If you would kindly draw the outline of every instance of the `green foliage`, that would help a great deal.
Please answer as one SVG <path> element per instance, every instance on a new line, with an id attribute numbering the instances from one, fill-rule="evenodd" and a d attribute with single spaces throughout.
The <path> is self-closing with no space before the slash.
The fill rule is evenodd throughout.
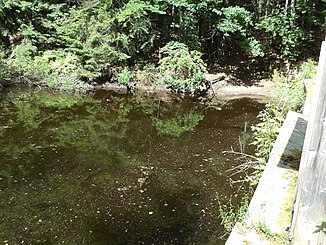
<path id="1" fill-rule="evenodd" d="M 263 111 L 259 113 L 258 117 L 261 122 L 251 128 L 254 131 L 253 136 L 254 140 L 253 143 L 257 149 L 257 156 L 263 158 L 267 163 L 269 156 L 269 154 L 276 139 L 278 135 L 281 126 L 284 121 L 287 112 L 285 109 L 285 105 L 273 104 L 268 104 Z"/>
<path id="2" fill-rule="evenodd" d="M 0 3 L 0 40 L 6 53 L 5 58 L 9 57 L 10 67 L 0 63 L 0 75 L 8 78 L 13 76 L 29 82 L 59 88 L 65 87 L 69 89 L 81 85 L 80 81 L 99 82 L 113 77 L 114 71 L 119 67 L 131 67 L 142 62 L 157 65 L 157 61 L 164 56 L 159 65 L 164 67 L 164 63 L 170 63 L 168 68 L 172 68 L 172 62 L 182 66 L 179 70 L 167 70 L 163 80 L 174 89 L 192 92 L 205 84 L 203 77 L 205 71 L 201 57 L 197 50 L 201 51 L 206 59 L 213 62 L 237 55 L 259 57 L 270 55 L 269 50 L 274 50 L 291 59 L 297 59 L 307 45 L 311 43 L 312 38 L 318 39 L 321 35 L 325 21 L 324 14 L 320 12 L 324 4 L 315 0 L 299 0 L 287 8 L 281 4 L 272 1 L 268 6 L 264 2 L 257 8 L 255 3 L 244 2 L 230 3 L 226 1 L 204 0 L 199 2 L 192 0 L 175 1 L 171 0 L 128 0 L 119 2 L 110 0 L 54 1 L 36 0 L 32 1 L 18 0 L 7 0 Z M 77 68 L 71 76 L 68 72 L 55 72 L 51 61 L 47 60 L 48 52 L 59 57 L 50 57 L 57 61 Z M 174 57 L 173 53 L 164 54 L 164 49 L 169 49 L 173 52 L 185 52 L 178 62 L 174 58 L 169 61 L 163 59 L 169 56 Z M 266 10 L 258 9 L 265 6 Z M 189 69 L 183 69 L 189 65 Z M 193 68 L 194 63 L 197 68 Z"/>
<path id="3" fill-rule="evenodd" d="M 222 18 L 217 25 L 217 27 L 223 34 L 224 38 L 232 38 L 232 41 L 236 43 L 232 44 L 228 44 L 229 48 L 235 47 L 238 49 L 244 50 L 255 57 L 260 56 L 260 57 L 264 56 L 264 52 L 260 43 L 252 34 L 253 24 L 253 14 L 248 11 L 242 7 L 237 6 L 231 7 L 223 8 L 220 13 L 222 16 Z"/>
<path id="4" fill-rule="evenodd" d="M 298 79 L 312 79 L 316 77 L 318 65 L 317 62 L 316 62 L 312 60 L 309 60 L 301 64 L 301 66 L 299 68 L 299 74 Z"/>
<path id="5" fill-rule="evenodd" d="M 118 82 L 120 85 L 124 85 L 124 86 L 128 87 L 132 84 L 130 84 L 133 79 L 133 75 L 131 71 L 126 67 L 118 74 L 118 79 L 117 77 Z"/>
<path id="6" fill-rule="evenodd" d="M 159 68 L 164 82 L 168 85 L 173 89 L 180 91 L 186 91 L 193 92 L 198 89 L 205 84 L 204 74 L 206 73 L 206 70 L 204 62 L 201 58 L 201 53 L 197 51 L 190 51 L 186 45 L 182 43 L 176 42 L 170 42 L 159 51 L 165 56 L 159 62 Z"/>
<path id="7" fill-rule="evenodd" d="M 76 89 L 77 87 L 82 88 L 81 82 L 79 80 L 83 71 L 82 67 L 76 55 L 71 54 L 66 52 L 62 50 L 52 50 L 50 51 L 46 51 L 39 56 L 35 56 L 32 63 L 34 70 L 40 76 L 40 80 L 44 81 L 49 87 L 58 89 L 69 90 Z"/>
<path id="8" fill-rule="evenodd" d="M 114 23 L 115 19 L 112 15 L 112 13 L 102 9 L 100 9 L 86 7 L 79 9 L 72 9 L 69 13 L 69 18 L 61 20 L 60 26 L 60 30 L 62 33 L 62 37 L 67 46 L 67 50 L 78 56 L 83 65 L 84 71 L 83 76 L 90 79 L 94 79 L 111 71 L 109 70 L 129 58 L 129 56 L 123 51 L 128 49 L 129 44 L 126 35 L 114 31 Z"/>
<path id="9" fill-rule="evenodd" d="M 257 231 L 269 240 L 274 240 L 274 239 L 276 235 L 275 233 L 271 232 L 270 228 L 264 223 L 258 223 L 258 224 L 256 228 Z"/>
<path id="10" fill-rule="evenodd" d="M 40 0 L 32 1 L 17 0 L 15 1 L 10 0 L 4 1 L 0 9 L 0 38 L 6 44 L 20 40 L 22 36 L 31 40 L 33 44 L 42 49 L 49 45 L 57 46 L 60 43 L 58 38 L 56 20 L 63 17 L 66 9 L 66 4 L 44 1 Z"/>
<path id="11" fill-rule="evenodd" d="M 224 33 L 225 37 L 235 33 L 239 33 L 242 37 L 247 35 L 247 29 L 253 24 L 252 21 L 252 14 L 248 11 L 241 7 L 237 6 L 235 7 L 230 7 L 224 8 L 222 9 L 222 13 L 224 18 L 221 20 L 217 26 L 220 31 Z"/>
<path id="12" fill-rule="evenodd" d="M 157 31 L 153 29 L 153 24 L 150 20 L 150 15 L 156 15 L 160 16 L 166 13 L 160 9 L 159 5 L 150 3 L 146 1 L 136 0 L 132 0 L 127 3 L 122 8 L 117 16 L 117 21 L 121 26 L 130 44 L 128 48 L 128 55 L 135 55 L 141 52 L 146 52 L 153 47 L 154 43 L 158 36 Z"/>
<path id="13" fill-rule="evenodd" d="M 30 41 L 26 40 L 24 40 L 21 44 L 17 45 L 13 51 L 9 60 L 9 64 L 11 68 L 18 72 L 25 74 L 28 76 L 33 75 L 33 72 L 31 68 L 32 59 L 32 55 L 36 54 L 37 48 L 37 47 L 33 45 Z"/>
<path id="14" fill-rule="evenodd" d="M 316 77 L 317 69 L 317 63 L 311 60 L 308 60 L 300 65 L 300 66 L 284 73 L 282 73 L 275 71 L 274 72 L 272 79 L 274 82 L 278 82 L 277 97 L 279 101 L 283 101 L 286 105 L 288 110 L 300 111 L 305 99 L 305 88 L 304 81 L 307 79 L 311 79 Z"/>
<path id="15" fill-rule="evenodd" d="M 301 49 L 303 46 L 311 41 L 311 35 L 304 30 L 297 24 L 299 16 L 295 14 L 288 14 L 283 11 L 275 11 L 274 13 L 268 16 L 264 17 L 261 21 L 257 26 L 257 28 L 262 29 L 271 34 L 272 38 L 279 38 L 281 42 L 281 50 L 284 56 L 294 59 L 301 53 Z"/>
<path id="16" fill-rule="evenodd" d="M 1 86 L 2 80 L 8 80 L 10 78 L 10 74 L 8 70 L 7 64 L 6 63 L 5 54 L 0 48 L 0 88 Z"/>
<path id="17" fill-rule="evenodd" d="M 258 116 L 261 122 L 252 128 L 254 141 L 253 142 L 257 149 L 257 155 L 266 162 L 268 162 L 269 154 L 287 114 L 289 110 L 300 111 L 303 105 L 305 98 L 304 80 L 312 78 L 316 75 L 317 66 L 315 62 L 310 60 L 300 65 L 297 69 L 294 69 L 285 73 L 274 71 L 273 81 L 278 84 L 277 95 L 276 101 L 267 105 L 265 109 Z"/>
<path id="18" fill-rule="evenodd" d="M 156 24 L 156 28 L 160 34 L 160 38 L 163 42 L 163 45 L 170 41 L 176 41 L 184 43 L 189 47 L 193 49 L 199 50 L 203 43 L 202 38 L 198 32 L 203 18 L 207 18 L 207 9 L 209 9 L 214 5 L 218 5 L 218 1 L 214 1 L 208 0 L 197 2 L 190 0 L 175 1 L 171 0 L 154 1 L 159 4 L 160 8 L 166 12 L 165 16 L 160 16 Z"/>
<path id="19" fill-rule="evenodd" d="M 258 42 L 254 37 L 250 37 L 245 39 L 244 40 L 241 44 L 240 44 L 243 50 L 247 51 L 248 52 L 255 57 L 263 57 L 265 54 L 263 50 L 263 48 L 260 42 Z"/>
<path id="20" fill-rule="evenodd" d="M 70 90 L 83 87 L 79 79 L 83 71 L 80 63 L 76 55 L 68 53 L 63 50 L 49 50 L 41 53 L 37 53 L 37 49 L 29 40 L 25 40 L 14 49 L 8 63 L 11 72 L 16 73 L 24 77 L 24 79 L 30 83 L 36 83 L 48 86 L 52 88 L 66 90 Z"/>
<path id="21" fill-rule="evenodd" d="M 140 83 L 143 85 L 152 85 L 159 80 L 160 77 L 158 76 L 160 75 L 158 69 L 152 64 L 148 65 L 145 65 L 144 67 L 136 69 L 135 79 Z"/>
<path id="22" fill-rule="evenodd" d="M 200 121 L 203 120 L 204 116 L 200 114 L 196 113 L 188 113 L 190 114 L 181 115 L 171 119 L 156 119 L 155 118 L 154 123 L 159 135 L 167 136 L 178 137 L 185 132 L 189 132 L 193 131 Z"/>
<path id="23" fill-rule="evenodd" d="M 259 222 L 256 226 L 255 229 L 258 234 L 260 234 L 263 239 L 267 239 L 266 240 L 271 242 L 271 244 L 290 244 L 290 240 L 291 240 L 288 233 L 286 232 L 282 233 L 284 234 L 276 233 L 272 232 L 270 228 L 264 223 Z"/>
<path id="24" fill-rule="evenodd" d="M 220 202 L 219 205 L 219 218 L 221 219 L 221 223 L 224 227 L 224 228 L 227 232 L 231 232 L 233 227 L 236 223 L 237 222 L 242 222 L 246 218 L 249 205 L 250 201 L 250 199 L 249 195 L 246 195 L 241 199 L 240 206 L 238 209 L 232 204 L 232 200 L 230 199 L 228 204 L 223 206 Z"/>

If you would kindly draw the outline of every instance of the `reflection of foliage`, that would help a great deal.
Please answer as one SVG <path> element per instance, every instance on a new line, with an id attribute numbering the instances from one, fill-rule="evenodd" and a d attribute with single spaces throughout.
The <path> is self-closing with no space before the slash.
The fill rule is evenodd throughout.
<path id="1" fill-rule="evenodd" d="M 0 127 L 0 137 L 2 137 L 2 135 L 3 135 L 5 130 L 4 127 Z"/>
<path id="2" fill-rule="evenodd" d="M 17 119 L 25 128 L 29 130 L 33 130 L 38 128 L 41 121 L 39 120 L 40 112 L 39 108 L 35 108 L 33 107 L 29 104 L 21 104 L 17 105 L 18 110 L 17 113 Z"/>
<path id="3" fill-rule="evenodd" d="M 35 144 L 31 143 L 33 144 L 22 145 L 12 144 L 8 144 L 4 145 L 2 150 L 6 153 L 6 155 L 10 156 L 11 159 L 18 159 L 24 154 L 31 152 L 37 153 L 40 152 L 40 148 L 42 147 Z"/>
<path id="4" fill-rule="evenodd" d="M 155 119 L 155 126 L 158 131 L 159 135 L 165 135 L 179 137 L 182 133 L 187 132 L 193 131 L 200 121 L 203 120 L 204 116 L 200 114 L 196 113 L 191 113 L 189 114 L 184 115 L 180 116 L 175 117 L 177 118 L 159 120 L 161 119 Z"/>
<path id="5" fill-rule="evenodd" d="M 57 127 L 50 130 L 53 134 L 59 145 L 63 147 L 69 147 L 73 146 L 75 149 L 87 151 L 91 148 L 95 148 L 99 152 L 111 153 L 116 144 L 120 139 L 124 139 L 126 136 L 126 127 L 129 120 L 127 117 L 131 109 L 131 107 L 127 105 L 119 108 L 114 116 L 109 118 L 107 114 L 103 113 L 103 108 L 99 105 L 86 106 L 85 110 L 87 114 L 82 116 L 78 116 L 71 121 L 63 123 Z"/>
<path id="6" fill-rule="evenodd" d="M 0 127 L 5 126 L 0 142 L 0 157 L 2 161 L 0 169 L 0 187 L 2 191 L 0 218 L 0 240 L 15 244 L 21 242 L 21 236 L 27 244 L 42 243 L 60 244 L 64 241 L 79 244 L 106 244 L 109 238 L 111 244 L 131 244 L 150 243 L 173 244 L 175 236 L 184 244 L 201 244 L 211 236 L 210 228 L 218 225 L 217 215 L 218 205 L 215 199 L 215 194 L 222 182 L 227 183 L 220 170 L 224 168 L 223 158 L 219 159 L 215 158 L 216 152 L 208 152 L 206 144 L 211 144 L 211 140 L 204 135 L 205 141 L 201 148 L 193 138 L 196 133 L 180 135 L 184 132 L 193 131 L 204 117 L 200 108 L 179 103 L 175 105 L 154 100 L 142 101 L 134 97 L 130 100 L 115 96 L 110 104 L 80 97 L 42 93 L 19 93 L 17 98 L 13 92 L 0 109 L 1 116 Z M 28 114 L 18 122 L 18 115 L 22 114 L 21 105 L 37 111 L 32 119 L 37 123 L 38 127 L 30 130 L 23 126 Z M 146 182 L 140 187 L 138 180 L 146 177 Z M 216 238 L 222 230 L 214 231 Z M 179 138 L 166 136 L 186 136 Z M 161 238 L 162 233 L 168 237 Z M 199 225 L 201 230 L 197 233 Z"/>
<path id="7" fill-rule="evenodd" d="M 38 93 L 32 94 L 22 93 L 18 95 L 19 96 L 10 94 L 8 99 L 11 103 L 15 105 L 17 123 L 21 124 L 26 129 L 30 131 L 39 128 L 41 124 L 45 121 L 50 119 L 49 117 L 53 118 L 57 117 L 54 114 L 47 116 L 42 115 L 41 108 L 46 107 L 51 107 L 61 109 L 65 109 L 70 108 L 75 105 L 88 101 L 77 96 L 73 96 L 65 94 L 58 95 L 47 93 Z"/>
<path id="8" fill-rule="evenodd" d="M 37 107 L 35 107 L 30 103 L 31 99 L 26 94 L 22 94 L 22 95 L 12 98 L 10 97 L 11 102 L 15 104 L 16 106 L 17 111 L 16 112 L 17 122 L 23 125 L 23 127 L 27 129 L 28 130 L 34 130 L 38 128 L 41 123 L 40 116 L 40 109 Z"/>
<path id="9" fill-rule="evenodd" d="M 29 93 L 11 94 L 9 96 L 9 100 L 13 103 L 18 106 L 22 104 L 33 105 L 33 107 L 52 107 L 60 109 L 72 108 L 70 107 L 87 102 L 87 99 L 79 96 L 78 95 L 62 94 L 45 93 L 39 92 L 40 93 L 36 93 L 30 94 Z"/>
<path id="10" fill-rule="evenodd" d="M 59 109 L 63 109 L 70 108 L 76 105 L 81 102 L 81 99 L 75 96 L 71 96 L 66 94 L 49 94 L 46 96 L 39 96 L 36 101 L 37 104 L 41 106 L 48 107 L 54 107 Z"/>

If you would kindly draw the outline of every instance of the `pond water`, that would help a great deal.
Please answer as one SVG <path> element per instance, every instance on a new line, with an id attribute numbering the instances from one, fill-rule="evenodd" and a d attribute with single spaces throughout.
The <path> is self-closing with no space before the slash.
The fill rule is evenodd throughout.
<path id="1" fill-rule="evenodd" d="M 159 244 L 225 244 L 226 235 L 219 216 L 220 205 L 227 205 L 231 200 L 235 206 L 239 203 L 248 186 L 232 182 L 226 171 L 239 163 L 233 155 L 221 153 L 232 148 L 239 152 L 240 145 L 248 153 L 253 153 L 254 149 L 248 142 L 251 125 L 257 122 L 257 115 L 264 105 L 249 99 L 240 99 L 225 103 L 205 105 L 189 100 L 174 102 L 165 102 L 155 98 L 120 95 L 107 91 L 100 91 L 88 96 L 79 96 L 32 91 L 18 91 L 0 94 L 0 244 L 96 244 L 100 245 Z M 245 176 L 241 174 L 231 178 L 241 179 Z"/>

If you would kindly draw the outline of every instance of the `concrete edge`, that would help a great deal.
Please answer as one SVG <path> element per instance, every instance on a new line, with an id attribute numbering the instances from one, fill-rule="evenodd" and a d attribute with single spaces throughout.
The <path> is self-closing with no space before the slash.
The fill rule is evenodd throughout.
<path id="1" fill-rule="evenodd" d="M 268 162 L 249 206 L 247 219 L 241 224 L 237 223 L 231 233 L 226 243 L 227 245 L 244 244 L 269 244 L 259 238 L 259 234 L 253 235 L 258 224 L 263 224 L 267 226 L 272 233 L 286 233 L 291 223 L 290 213 L 288 217 L 284 218 L 284 209 L 287 202 L 291 209 L 294 204 L 290 202 L 294 197 L 294 193 L 291 189 L 293 185 L 293 177 L 297 175 L 297 170 L 293 170 L 290 159 L 300 162 L 300 157 L 303 146 L 307 121 L 305 117 L 301 114 L 293 112 L 289 112 L 274 145 Z M 299 156 L 291 156 L 294 151 L 296 155 L 300 152 Z M 242 229 L 238 227 L 247 227 Z"/>

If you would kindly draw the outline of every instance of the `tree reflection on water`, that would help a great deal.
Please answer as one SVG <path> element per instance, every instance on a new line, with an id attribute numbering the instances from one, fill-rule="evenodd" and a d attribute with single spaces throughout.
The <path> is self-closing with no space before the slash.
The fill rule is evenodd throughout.
<path id="1" fill-rule="evenodd" d="M 236 196 L 234 200 L 238 202 L 241 195 L 236 186 L 230 186 L 224 173 L 234 163 L 220 153 L 231 145 L 236 146 L 244 122 L 252 123 L 262 105 L 255 102 L 246 103 L 247 111 L 238 110 L 244 102 L 235 102 L 234 106 L 218 112 L 195 103 L 182 103 L 172 104 L 153 99 L 140 100 L 128 97 L 114 97 L 112 103 L 106 104 L 90 97 L 27 91 L 2 95 L 0 114 L 0 156 L 2 160 L 0 171 L 0 239 L 9 244 L 60 244 L 224 244 L 219 237 L 225 233 L 219 223 L 217 194 L 228 202 L 230 195 Z M 232 131 L 230 125 L 230 120 L 234 121 Z"/>

